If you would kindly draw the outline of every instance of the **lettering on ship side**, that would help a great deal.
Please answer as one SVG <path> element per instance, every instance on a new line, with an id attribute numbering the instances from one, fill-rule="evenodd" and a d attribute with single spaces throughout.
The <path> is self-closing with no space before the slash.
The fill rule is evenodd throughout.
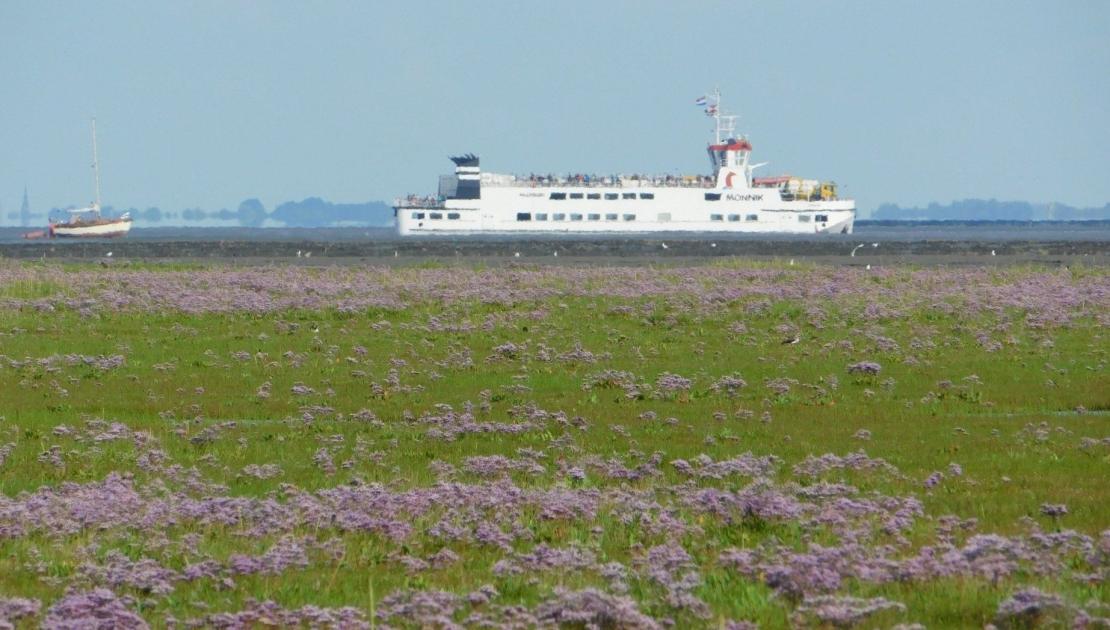
<path id="1" fill-rule="evenodd" d="M 522 197 L 543 197 L 545 193 L 539 192 L 523 192 L 519 194 Z"/>
<path id="2" fill-rule="evenodd" d="M 727 194 L 723 197 L 728 201 L 762 201 L 763 197 L 763 194 Z"/>

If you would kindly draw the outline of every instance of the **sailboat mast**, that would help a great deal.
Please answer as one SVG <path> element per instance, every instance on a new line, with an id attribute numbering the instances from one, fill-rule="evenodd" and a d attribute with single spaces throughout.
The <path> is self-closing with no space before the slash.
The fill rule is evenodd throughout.
<path id="1" fill-rule="evenodd" d="M 94 117 L 92 120 L 92 137 L 93 159 L 93 163 L 95 186 L 95 195 L 94 208 L 99 212 L 100 206 L 100 183 L 97 152 L 96 137 L 96 121 Z"/>

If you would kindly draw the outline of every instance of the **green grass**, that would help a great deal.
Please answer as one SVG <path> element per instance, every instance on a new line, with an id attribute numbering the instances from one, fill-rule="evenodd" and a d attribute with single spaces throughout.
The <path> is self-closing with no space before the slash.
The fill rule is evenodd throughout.
<path id="1" fill-rule="evenodd" d="M 458 409 L 492 391 L 492 417 L 504 420 L 513 405 L 529 403 L 590 422 L 578 440 L 586 455 L 624 458 L 629 449 L 665 453 L 664 462 L 706 454 L 718 460 L 748 451 L 782 457 L 781 478 L 809 454 L 865 451 L 898 467 L 904 478 L 858 473 L 833 475 L 866 491 L 921 497 L 927 514 L 978 518 L 980 531 L 1012 534 L 1026 531 L 1022 516 L 1051 529 L 1058 525 L 1039 514 L 1041 503 L 1066 503 L 1069 510 L 1061 525 L 1095 536 L 1110 523 L 1110 450 L 1080 449 L 1080 439 L 1109 435 L 1110 383 L 1106 368 L 1110 347 L 1098 322 L 1086 318 L 1057 329 L 1027 328 L 1022 311 L 954 312 L 921 308 L 873 321 L 861 318 L 865 305 L 846 298 L 814 303 L 747 299 L 705 306 L 689 296 L 678 275 L 670 299 L 563 298 L 510 305 L 416 303 L 404 310 L 290 312 L 267 315 L 218 314 L 0 311 L 0 354 L 12 359 L 67 354 L 126 356 L 124 367 L 103 372 L 88 366 L 0 368 L 0 442 L 16 445 L 0 469 L 0 493 L 10 497 L 47 485 L 101 480 L 112 471 L 129 471 L 143 484 L 153 477 L 137 468 L 135 447 L 127 440 L 96 444 L 52 432 L 60 424 L 82 429 L 86 420 L 99 418 L 149 432 L 169 458 L 238 496 L 264 496 L 289 483 L 311 491 L 358 479 L 405 488 L 434 483 L 428 464 L 436 459 L 460 466 L 467 456 L 514 453 L 523 446 L 543 450 L 560 432 L 464 437 L 451 443 L 427 439 L 424 426 L 405 420 L 445 403 Z M 140 610 L 151 620 L 239 608 L 248 597 L 286 604 L 351 605 L 366 609 L 397 588 L 434 588 L 464 593 L 486 583 L 496 584 L 506 603 L 535 604 L 556 586 L 604 586 L 595 575 L 578 573 L 544 576 L 537 582 L 493 576 L 489 568 L 503 555 L 487 548 L 456 547 L 465 567 L 407 575 L 391 557 L 399 548 L 371 534 L 342 534 L 345 556 L 335 563 L 312 551 L 308 569 L 239 579 L 233 591 L 202 581 L 181 585 L 167 598 L 141 597 Z M 185 556 L 125 532 L 86 532 L 57 540 L 40 535 L 0 539 L 0 594 L 56 599 L 95 540 L 98 558 L 113 547 L 133 557 L 158 555 L 170 568 L 181 569 Z M 1107 586 L 1084 586 L 1047 575 L 995 583 L 950 580 L 920 585 L 854 586 L 853 594 L 887 596 L 907 604 L 908 613 L 874 618 L 883 626 L 911 619 L 933 627 L 982 626 L 1017 584 L 1035 584 L 1082 601 L 1110 598 Z M 686 625 L 746 617 L 773 627 L 787 625 L 791 607 L 765 586 L 708 563 L 725 546 L 749 547 L 774 537 L 799 546 L 806 536 L 785 526 L 728 525 L 706 521 L 704 538 L 683 541 L 705 567 L 700 595 L 714 610 L 710 621 L 676 617 Z M 561 546 L 577 541 L 595 548 L 599 558 L 631 563 L 630 546 L 663 540 L 602 516 L 590 523 L 530 521 L 536 541 Z M 618 389 L 582 390 L 583 378 L 602 369 L 628 370 L 650 383 L 665 371 L 695 379 L 691 393 L 668 399 L 627 400 Z M 215 557 L 266 551 L 277 539 L 249 540 L 215 529 L 201 532 L 201 549 Z M 313 454 L 333 435 L 343 436 L 334 461 L 351 457 L 359 440 L 381 455 L 328 476 L 313 463 Z M 379 427 L 331 418 L 302 421 L 303 405 L 325 405 L 346 416 L 368 408 L 384 423 Z M 49 281 L 0 284 L 0 297 L 34 299 L 67 292 Z M 604 357 L 594 364 L 535 360 L 541 343 L 557 354 L 579 346 Z M 668 616 L 656 586 L 633 579 L 631 593 L 649 613 Z M 749 384 L 735 399 L 710 392 L 712 381 L 731 372 L 740 374 Z M 530 360 L 486 361 L 495 346 L 508 342 L 527 344 Z M 418 392 L 374 395 L 371 383 L 384 384 L 392 368 Z M 922 480 L 955 461 L 965 473 L 926 493 Z M 268 481 L 241 476 L 244 465 L 277 463 L 284 473 Z M 880 377 L 847 375 L 846 365 L 866 358 L 883 364 Z M 59 469 L 37 460 L 53 444 L 62 447 L 67 464 Z M 785 396 L 775 396 L 762 383 L 782 376 L 798 381 Z M 981 329 L 1010 340 L 989 353 L 975 339 Z M 189 439 L 228 419 L 238 424 L 197 445 Z M 442 322 L 469 322 L 470 331 L 434 331 L 426 326 L 433 317 Z M 880 352 L 861 330 L 893 339 L 899 349 Z M 630 484 L 639 489 L 681 480 L 667 465 L 663 479 Z M 470 353 L 475 367 L 460 369 L 446 362 L 459 352 Z M 549 477 L 512 476 L 520 486 L 550 485 Z M 801 331 L 801 343 L 782 345 L 784 324 Z M 899 279 L 877 278 L 898 306 Z M 645 411 L 679 419 L 675 425 L 640 420 Z M 305 383 L 317 392 L 302 398 L 291 393 L 294 383 Z M 1074 270 L 1075 278 L 1106 277 L 1104 270 Z M 419 538 L 414 554 L 437 550 L 436 544 Z M 815 306 L 824 312 L 820 329 L 811 324 Z M 268 381 L 273 394 L 266 400 L 255 394 Z M 756 265 L 731 261 L 716 265 L 748 269 Z M 1026 427 L 1048 426 L 1043 440 Z M 170 541 L 180 539 L 185 530 L 163 532 Z M 522 394 L 505 388 L 515 383 L 531 388 Z M 600 538 L 589 531 L 599 522 L 606 530 Z M 871 432 L 870 441 L 854 437 L 862 428 Z M 754 413 L 750 420 L 736 417 L 740 408 Z M 591 477 L 586 484 L 620 485 Z M 99 273 L 78 266 L 68 273 Z M 748 332 L 730 332 L 740 322 Z"/>

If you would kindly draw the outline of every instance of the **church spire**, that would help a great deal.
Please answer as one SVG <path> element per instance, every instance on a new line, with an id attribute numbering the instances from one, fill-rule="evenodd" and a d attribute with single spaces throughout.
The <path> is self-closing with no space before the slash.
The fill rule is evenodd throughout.
<path id="1" fill-rule="evenodd" d="M 20 219 L 23 227 L 29 227 L 31 222 L 31 214 L 28 196 L 27 186 L 25 184 L 20 212 Z"/>

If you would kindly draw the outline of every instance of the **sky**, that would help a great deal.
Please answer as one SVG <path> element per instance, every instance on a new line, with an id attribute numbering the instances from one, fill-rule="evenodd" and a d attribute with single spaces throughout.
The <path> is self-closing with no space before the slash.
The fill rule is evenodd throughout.
<path id="1" fill-rule="evenodd" d="M 268 207 L 314 195 L 345 204 L 436 191 L 438 175 L 452 171 L 447 155 L 479 153 L 484 171 L 515 173 L 707 173 L 711 122 L 693 101 L 715 87 L 754 146 L 753 161 L 769 161 L 756 175 L 789 174 L 836 181 L 865 214 L 884 201 L 909 206 L 977 197 L 1102 207 L 1110 195 L 1110 2 L 932 1 L 817 2 L 677 1 L 456 2 L 284 1 L 94 2 L 0 1 L 0 223 L 19 207 L 25 185 L 34 211 L 84 204 L 92 199 L 90 119 L 96 117 L 104 205 L 168 210 L 236 208 L 243 199 L 258 198 Z"/>

